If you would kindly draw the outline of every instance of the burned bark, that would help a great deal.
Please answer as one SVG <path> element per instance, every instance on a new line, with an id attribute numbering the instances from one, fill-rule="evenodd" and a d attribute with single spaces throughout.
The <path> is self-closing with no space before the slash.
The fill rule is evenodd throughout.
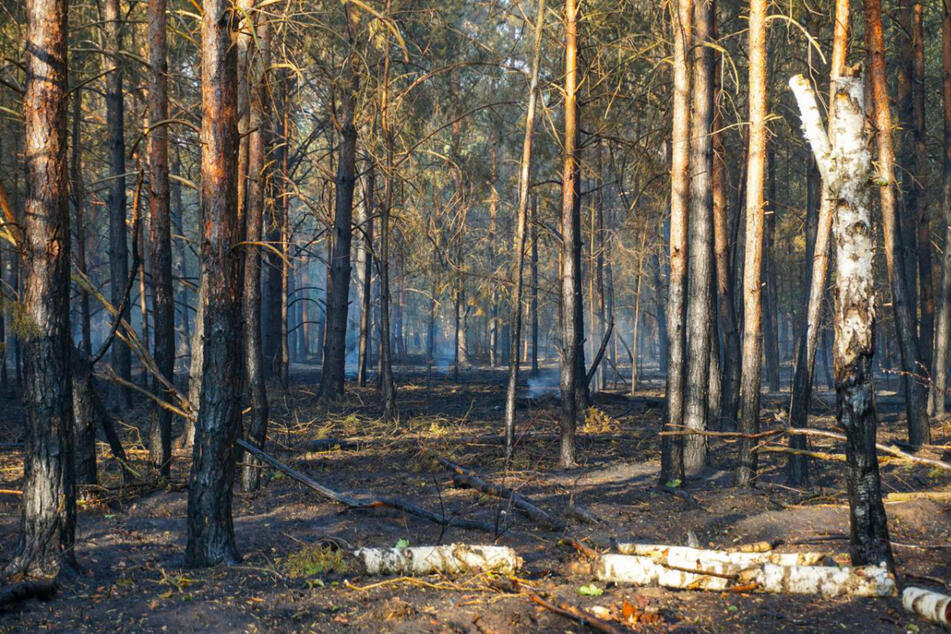
<path id="1" fill-rule="evenodd" d="M 189 482 L 186 564 L 195 567 L 238 561 L 231 512 L 231 490 L 235 469 L 234 444 L 240 430 L 242 377 L 241 348 L 234 343 L 241 340 L 241 289 L 239 277 L 242 251 L 236 248 L 240 235 L 237 219 L 237 162 L 238 146 L 236 75 L 236 52 L 233 42 L 236 17 L 228 0 L 204 0 L 201 27 L 202 73 L 202 222 L 201 265 L 206 278 L 207 296 L 204 319 L 204 358 L 191 472 Z"/>

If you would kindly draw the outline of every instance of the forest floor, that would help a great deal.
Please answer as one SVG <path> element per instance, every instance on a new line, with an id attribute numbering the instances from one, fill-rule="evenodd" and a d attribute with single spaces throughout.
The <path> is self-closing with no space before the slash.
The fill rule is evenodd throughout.
<path id="1" fill-rule="evenodd" d="M 716 548 L 763 540 L 782 540 L 784 550 L 825 550 L 847 561 L 848 512 L 842 462 L 814 463 L 813 485 L 804 489 L 783 484 L 784 454 L 762 452 L 756 489 L 741 490 L 731 487 L 736 445 L 717 440 L 710 443 L 711 467 L 679 496 L 657 489 L 663 386 L 649 386 L 637 397 L 611 393 L 597 395 L 578 437 L 580 467 L 566 472 L 557 468 L 557 401 L 552 394 L 519 403 L 519 432 L 540 432 L 521 437 L 515 458 L 506 463 L 498 437 L 503 416 L 504 372 L 480 370 L 465 372 L 461 383 L 406 370 L 398 375 L 401 424 L 383 425 L 375 389 L 348 387 L 346 398 L 322 403 L 315 396 L 316 373 L 299 370 L 286 396 L 273 391 L 268 452 L 337 491 L 395 494 L 433 511 L 482 520 L 500 526 L 499 535 L 441 527 L 388 509 L 348 510 L 268 468 L 260 492 L 234 495 L 235 532 L 243 563 L 201 571 L 183 568 L 188 455 L 178 451 L 171 482 L 122 490 L 118 468 L 102 446 L 101 488 L 82 492 L 75 552 L 81 567 L 48 602 L 26 601 L 0 617 L 0 631 L 150 631 L 580 632 L 584 627 L 534 605 L 525 594 L 507 593 L 487 583 L 484 576 L 415 579 L 359 577 L 333 567 L 340 562 L 323 543 L 351 547 L 493 542 L 514 547 L 525 561 L 520 575 L 539 592 L 588 610 L 633 613 L 636 623 L 616 624 L 636 631 L 757 632 L 788 631 L 937 632 L 937 628 L 902 610 L 899 599 L 825 599 L 820 597 L 664 590 L 595 584 L 604 594 L 584 597 L 578 590 L 593 580 L 577 566 L 578 553 L 558 542 L 566 534 L 604 549 L 614 540 L 685 545 L 690 541 Z M 882 469 L 889 523 L 898 569 L 904 582 L 946 591 L 951 573 L 951 476 L 921 467 L 886 462 Z M 571 500 L 604 521 L 593 525 L 569 519 L 565 533 L 552 532 L 517 513 L 504 513 L 505 501 L 457 488 L 432 455 L 444 456 L 516 489 L 558 517 Z M 6 492 L 22 486 L 22 458 L 18 451 L 0 453 L 0 567 L 15 546 L 20 496 Z M 898 399 L 885 395 L 880 400 L 882 442 L 902 439 L 905 429 Z M 12 398 L 0 402 L 0 442 L 15 441 L 22 414 Z M 129 448 L 149 416 L 145 405 L 122 417 Z M 328 437 L 366 441 L 353 448 L 310 451 L 314 440 Z M 789 395 L 764 396 L 764 429 L 777 426 L 776 412 Z M 818 400 L 812 425 L 833 429 L 832 408 Z M 937 442 L 951 441 L 951 424 L 936 424 Z M 144 452 L 132 452 L 137 468 L 145 470 Z M 831 444 L 816 443 L 824 451 L 842 451 Z"/>

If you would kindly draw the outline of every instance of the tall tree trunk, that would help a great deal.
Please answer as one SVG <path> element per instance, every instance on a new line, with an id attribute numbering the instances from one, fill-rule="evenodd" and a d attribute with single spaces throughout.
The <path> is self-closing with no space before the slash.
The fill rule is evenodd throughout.
<path id="1" fill-rule="evenodd" d="M 497 222 L 499 199 L 497 183 L 498 179 L 498 145 L 493 144 L 490 150 L 490 184 L 488 241 L 488 260 L 490 275 L 495 276 L 497 272 L 496 262 L 497 242 Z M 499 325 L 499 298 L 497 286 L 493 285 L 490 295 L 488 339 L 489 364 L 493 369 L 497 365 Z"/>
<path id="2" fill-rule="evenodd" d="M 667 339 L 668 343 L 666 400 L 667 408 L 665 424 L 669 432 L 683 424 L 685 414 L 686 318 L 686 294 L 688 210 L 689 203 L 690 67 L 688 55 L 692 42 L 693 0 L 678 0 L 670 4 L 674 47 L 673 64 L 673 98 L 671 160 L 671 188 L 669 252 L 670 266 L 667 309 Z M 661 485 L 679 486 L 684 480 L 683 436 L 662 436 L 661 476 Z"/>
<path id="3" fill-rule="evenodd" d="M 259 10 L 250 15 L 254 31 L 254 47 L 248 68 L 251 87 L 249 98 L 249 126 L 247 171 L 248 179 L 245 209 L 247 246 L 244 254 L 243 307 L 246 380 L 250 395 L 251 413 L 245 434 L 246 440 L 259 447 L 263 447 L 266 440 L 268 417 L 268 405 L 262 344 L 261 301 L 261 247 L 257 244 L 262 238 L 267 168 L 265 129 L 267 125 L 269 99 L 267 81 L 267 71 L 270 66 L 270 30 L 269 15 Z M 260 461 L 246 453 L 242 473 L 242 490 L 255 491 L 260 485 Z"/>
<path id="4" fill-rule="evenodd" d="M 539 371 L 539 346 L 538 283 L 538 239 L 539 235 L 537 221 L 537 198 L 533 197 L 531 205 L 531 247 L 530 270 L 530 283 L 529 318 L 531 330 L 531 342 L 532 349 L 531 366 L 532 374 L 537 375 Z"/>
<path id="5" fill-rule="evenodd" d="M 891 285 L 894 316 L 901 357 L 906 396 L 905 400 L 910 442 L 914 445 L 930 443 L 930 425 L 927 410 L 925 386 L 918 377 L 921 373 L 920 356 L 917 337 L 914 304 L 910 302 L 910 292 L 906 285 L 905 264 L 901 254 L 901 228 L 897 219 L 893 187 L 895 160 L 891 134 L 891 116 L 888 99 L 881 17 L 881 0 L 865 0 L 866 34 L 866 48 L 869 59 L 870 79 L 873 93 L 874 111 L 873 122 L 877 130 L 878 170 L 876 181 L 880 185 L 881 206 L 885 239 L 886 266 Z"/>
<path id="6" fill-rule="evenodd" d="M 148 11 L 150 84 L 148 94 L 149 127 L 148 140 L 150 179 L 150 235 L 151 275 L 153 291 L 154 346 L 153 355 L 157 368 L 170 382 L 174 382 L 175 358 L 174 298 L 172 283 L 172 267 L 168 143 L 167 127 L 164 122 L 168 119 L 168 101 L 167 90 L 168 76 L 166 32 L 166 0 L 148 0 Z M 171 412 L 157 405 L 153 410 L 150 440 L 150 460 L 166 478 L 170 476 L 171 450 Z"/>
<path id="7" fill-rule="evenodd" d="M 763 190 L 766 153 L 766 26 L 767 0 L 751 0 L 749 23 L 749 104 L 750 117 L 748 161 L 746 187 L 746 239 L 744 265 L 744 327 L 742 351 L 740 430 L 747 434 L 757 433 L 759 429 L 762 346 L 762 277 L 764 210 Z M 745 438 L 740 440 L 739 465 L 736 482 L 741 486 L 753 486 L 758 458 L 752 448 L 752 439 Z"/>
<path id="8" fill-rule="evenodd" d="M 789 412 L 790 425 L 794 427 L 806 427 L 814 377 L 815 363 L 823 314 L 823 301 L 828 273 L 829 257 L 829 240 L 832 230 L 834 202 L 824 182 L 818 202 L 819 209 L 814 239 L 807 238 L 807 250 L 808 292 L 807 309 L 797 350 Z M 850 31 L 850 0 L 836 0 L 834 22 L 833 48 L 830 64 L 830 98 L 834 93 L 836 80 L 842 73 L 845 67 Z M 802 454 L 790 456 L 787 468 L 788 477 L 793 484 L 802 484 L 808 481 L 808 458 Z M 806 437 L 802 436 L 791 436 L 790 446 L 799 451 L 807 449 Z"/>
<path id="9" fill-rule="evenodd" d="M 232 522 L 231 491 L 235 473 L 234 444 L 241 426 L 242 365 L 240 347 L 235 345 L 242 337 L 240 270 L 243 251 L 236 248 L 240 235 L 237 219 L 237 164 L 238 144 L 236 79 L 236 52 L 233 41 L 236 17 L 228 0 L 204 0 L 201 26 L 202 158 L 201 196 L 203 211 L 201 256 L 203 273 L 207 279 L 204 359 L 191 472 L 189 480 L 186 565 L 197 567 L 239 561 Z"/>
<path id="10" fill-rule="evenodd" d="M 726 427 L 735 428 L 739 401 L 741 364 L 740 357 L 740 339 L 734 304 L 734 286 L 731 262 L 731 236 L 729 230 L 726 190 L 726 157 L 722 133 L 714 132 L 713 194 L 713 214 L 714 256 L 716 269 L 717 315 L 718 330 L 723 334 L 723 358 L 720 364 L 721 380 L 721 397 L 715 427 L 720 430 Z M 720 130 L 722 118 L 719 107 L 714 107 L 714 131 Z M 715 68 L 714 75 L 719 95 L 719 72 Z"/>
<path id="11" fill-rule="evenodd" d="M 389 53 L 389 41 L 385 53 L 380 118 L 385 150 L 384 181 L 384 189 L 380 221 L 381 236 L 380 241 L 380 253 L 377 263 L 379 276 L 380 298 L 380 370 L 381 392 L 383 403 L 383 421 L 388 422 L 397 420 L 396 392 L 392 369 L 390 314 L 389 251 L 390 239 L 390 215 L 393 203 L 395 174 L 394 155 L 394 147 L 395 141 L 389 119 L 390 62 Z M 386 1 L 386 11 L 390 11 L 390 0 Z"/>
<path id="12" fill-rule="evenodd" d="M 73 95 L 71 121 L 70 159 L 69 170 L 70 174 L 69 195 L 73 209 L 73 214 L 76 230 L 76 265 L 79 270 L 86 273 L 84 212 L 85 197 L 82 176 L 81 120 L 82 116 L 82 89 L 76 89 Z M 75 484 L 97 484 L 96 440 L 95 421 L 90 408 L 75 387 L 75 379 L 73 380 L 72 400 L 73 404 L 74 468 Z M 89 296 L 82 288 L 78 288 L 80 310 L 81 350 L 88 356 L 91 345 Z M 0 361 L 3 365 L 2 387 L 6 390 L 6 381 L 5 354 Z M 0 319 L 0 342 L 3 342 L 3 323 Z"/>
<path id="13" fill-rule="evenodd" d="M 877 421 L 872 368 L 875 311 L 874 302 L 874 229 L 872 224 L 871 201 L 872 164 L 866 122 L 864 88 L 861 76 L 848 76 L 844 73 L 834 80 L 834 94 L 829 119 L 829 136 L 823 126 L 814 94 L 808 81 L 800 75 L 789 80 L 800 109 L 804 133 L 811 146 L 824 181 L 835 200 L 836 285 L 835 292 L 835 363 L 838 424 L 846 431 L 847 485 L 850 508 L 850 552 L 853 565 L 893 565 L 875 448 Z M 878 0 L 866 0 L 866 24 L 874 31 L 880 24 Z M 882 49 L 870 46 L 872 57 Z M 873 35 L 868 43 L 875 44 L 877 39 Z"/>
<path id="14" fill-rule="evenodd" d="M 703 431 L 707 428 L 711 339 L 713 324 L 713 211 L 712 207 L 713 171 L 713 49 L 706 44 L 711 40 L 715 15 L 714 0 L 694 0 L 694 40 L 696 45 L 693 50 L 692 71 L 691 163 L 689 237 L 690 245 L 688 258 L 689 294 L 687 321 L 688 358 L 685 397 L 684 425 L 689 429 Z M 706 444 L 704 435 L 691 435 L 686 437 L 684 444 L 684 469 L 687 476 L 698 475 L 706 462 Z"/>
<path id="15" fill-rule="evenodd" d="M 346 362 L 346 338 L 351 270 L 350 260 L 353 201 L 356 178 L 356 151 L 357 133 L 354 120 L 354 113 L 358 87 L 358 77 L 355 65 L 357 61 L 353 31 L 356 27 L 347 9 L 349 55 L 343 69 L 340 121 L 340 146 L 335 183 L 335 202 L 332 258 L 330 264 L 330 288 L 326 313 L 326 332 L 321 374 L 320 392 L 325 398 L 344 394 Z"/>
<path id="16" fill-rule="evenodd" d="M 510 322 L 510 347 L 505 409 L 506 458 L 511 456 L 514 444 L 517 386 L 520 367 L 519 351 L 522 328 L 522 300 L 524 280 L 524 265 L 531 168 L 533 134 L 545 13 L 545 0 L 538 0 L 531 71 L 528 94 L 521 161 L 519 166 L 518 203 L 516 213 L 515 258 L 513 276 L 515 284 L 512 300 L 512 314 Z M 537 370 L 537 296 L 533 287 L 532 292 L 532 315 L 536 320 L 533 324 L 533 369 Z M 537 250 L 533 233 L 532 284 L 537 271 Z"/>
<path id="17" fill-rule="evenodd" d="M 364 182 L 365 186 L 363 210 L 364 217 L 362 224 L 363 231 L 360 243 L 361 257 L 359 264 L 361 271 L 362 295 L 357 378 L 358 384 L 362 387 L 367 385 L 368 365 L 368 355 L 370 348 L 370 335 L 372 320 L 371 312 L 373 240 L 373 232 L 375 208 L 375 167 L 371 160 L 368 166 Z"/>
<path id="18" fill-rule="evenodd" d="M 20 331 L 24 347 L 24 369 L 23 400 L 26 413 L 22 508 L 19 541 L 7 570 L 7 574 L 55 575 L 62 564 L 74 562 L 75 502 L 73 471 L 73 428 L 70 371 L 71 338 L 69 322 L 69 221 L 67 167 L 67 2 L 63 0 L 26 0 L 26 85 L 24 104 L 27 187 L 22 233 L 18 238 L 24 273 L 22 302 L 26 327 Z"/>
<path id="19" fill-rule="evenodd" d="M 579 388 L 579 380 L 584 381 L 583 342 L 583 315 L 580 262 L 582 245 L 580 232 L 580 173 L 577 156 L 579 139 L 577 94 L 578 52 L 577 32 L 579 8 L 574 0 L 566 0 L 565 13 L 566 52 L 565 58 L 564 144 L 561 222 L 562 247 L 561 278 L 561 296 L 563 315 L 561 386 L 560 442 L 559 463 L 562 468 L 575 467 L 575 427 L 584 403 L 584 390 Z"/>
<path id="20" fill-rule="evenodd" d="M 945 404 L 947 384 L 947 371 L 949 340 L 951 333 L 951 3 L 944 3 L 942 25 L 942 66 L 943 74 L 942 85 L 944 136 L 943 173 L 943 202 L 945 217 L 945 236 L 942 267 L 942 276 L 936 335 L 935 340 L 934 365 L 933 409 L 936 416 L 942 416 L 946 410 Z"/>
<path id="21" fill-rule="evenodd" d="M 109 217 L 110 302 L 117 307 L 125 305 L 126 309 L 118 318 L 128 319 L 129 312 L 125 296 L 129 271 L 126 220 L 126 198 L 124 120 L 123 69 L 119 58 L 122 47 L 119 0 L 105 0 L 103 7 L 104 33 L 104 51 L 112 70 L 107 74 L 105 100 L 106 110 L 108 159 L 110 176 L 107 200 Z M 131 380 L 131 350 L 116 339 L 112 345 L 111 359 L 117 373 L 125 381 Z M 120 391 L 125 407 L 131 407 L 131 392 L 123 387 Z"/>
<path id="22" fill-rule="evenodd" d="M 775 243 L 776 208 L 775 151 L 771 149 L 767 154 L 768 212 L 764 214 L 764 226 L 763 281 L 765 285 L 764 318 L 764 352 L 768 390 L 775 393 L 779 391 L 779 352 L 778 339 L 779 325 L 778 294 L 779 288 L 776 280 Z"/>

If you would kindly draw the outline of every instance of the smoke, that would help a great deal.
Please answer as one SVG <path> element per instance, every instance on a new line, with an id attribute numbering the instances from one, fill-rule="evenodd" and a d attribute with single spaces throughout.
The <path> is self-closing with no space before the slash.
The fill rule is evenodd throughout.
<path id="1" fill-rule="evenodd" d="M 547 369 L 541 371 L 536 375 L 529 378 L 527 382 L 528 391 L 527 398 L 540 398 L 547 395 L 552 395 L 559 391 L 560 387 L 560 375 L 558 369 Z"/>

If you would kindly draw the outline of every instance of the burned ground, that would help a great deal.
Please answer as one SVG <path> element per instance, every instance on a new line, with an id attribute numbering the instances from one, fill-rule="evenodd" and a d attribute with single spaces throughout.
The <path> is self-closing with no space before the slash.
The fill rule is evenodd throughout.
<path id="1" fill-rule="evenodd" d="M 719 548 L 763 540 L 781 541 L 783 550 L 826 550 L 846 562 L 848 519 L 842 462 L 816 462 L 812 487 L 799 489 L 783 484 L 784 453 L 761 451 L 761 472 L 754 491 L 732 488 L 735 447 L 713 438 L 708 472 L 679 495 L 657 489 L 663 389 L 656 384 L 636 398 L 610 393 L 597 396 L 579 432 L 580 468 L 564 472 L 557 468 L 557 402 L 552 394 L 520 402 L 518 448 L 513 460 L 505 462 L 500 438 L 504 389 L 502 372 L 470 371 L 459 384 L 417 373 L 400 374 L 400 424 L 383 425 L 374 389 L 349 388 L 347 397 L 331 402 L 317 400 L 315 375 L 299 370 L 287 395 L 272 391 L 273 419 L 267 451 L 336 491 L 396 495 L 436 512 L 489 522 L 498 534 L 441 527 L 388 509 L 348 510 L 268 468 L 260 492 L 234 495 L 235 531 L 244 562 L 237 566 L 200 570 L 183 569 L 188 455 L 177 452 L 171 481 L 123 486 L 118 467 L 101 446 L 100 487 L 82 491 L 77 538 L 78 573 L 66 578 L 58 595 L 48 602 L 29 601 L 0 616 L 0 630 L 274 631 L 457 632 L 582 631 L 579 625 L 541 608 L 484 575 L 422 579 L 358 577 L 344 569 L 335 548 L 462 542 L 512 545 L 526 561 L 519 576 L 541 594 L 614 617 L 628 610 L 638 631 L 938 631 L 903 611 L 898 599 L 842 599 L 734 593 L 685 592 L 595 584 L 590 597 L 578 591 L 593 582 L 562 538 L 571 536 L 594 548 L 608 549 L 613 540 L 706 545 Z M 938 589 L 951 574 L 951 478 L 948 474 L 885 460 L 882 468 L 890 530 L 901 581 Z M 537 526 L 497 498 L 453 487 L 451 476 L 433 457 L 444 456 L 525 494 L 545 510 L 560 517 L 570 503 L 592 512 L 602 523 L 592 524 L 568 516 L 564 533 Z M 0 459 L 0 565 L 15 546 L 22 467 L 20 452 L 6 450 Z M 144 405 L 121 419 L 136 470 L 147 472 L 137 430 L 149 419 Z M 906 434 L 897 399 L 881 397 L 881 442 L 898 441 Z M 19 416 L 15 400 L 3 401 L 0 442 L 16 442 Z M 832 429 L 831 394 L 819 394 L 811 424 Z M 772 395 L 765 400 L 763 428 L 776 427 L 786 395 Z M 937 426 L 936 445 L 950 441 L 951 425 Z M 842 449 L 823 441 L 813 449 L 834 453 Z M 343 446 L 328 446 L 327 438 L 347 439 Z"/>

